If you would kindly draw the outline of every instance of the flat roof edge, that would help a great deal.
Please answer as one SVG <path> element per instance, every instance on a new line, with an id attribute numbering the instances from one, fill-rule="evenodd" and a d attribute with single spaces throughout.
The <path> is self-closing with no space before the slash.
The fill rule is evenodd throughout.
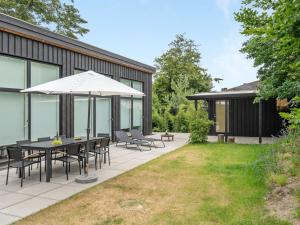
<path id="1" fill-rule="evenodd" d="M 256 96 L 258 92 L 256 91 L 251 90 L 247 91 L 233 91 L 215 92 L 211 92 L 201 93 L 189 96 L 187 96 L 187 99 L 191 100 L 206 99 L 214 99 L 229 98 L 233 98 L 250 97 L 254 97 Z"/>
<path id="2" fill-rule="evenodd" d="M 117 54 L 108 51 L 75 39 L 70 38 L 56 33 L 46 29 L 29 23 L 2 13 L 0 13 L 0 30 L 29 38 L 35 40 L 53 45 L 83 54 L 92 56 L 93 58 L 96 55 L 104 60 L 114 62 L 114 63 L 126 66 L 152 74 L 156 71 L 155 67 L 139 62 Z"/>

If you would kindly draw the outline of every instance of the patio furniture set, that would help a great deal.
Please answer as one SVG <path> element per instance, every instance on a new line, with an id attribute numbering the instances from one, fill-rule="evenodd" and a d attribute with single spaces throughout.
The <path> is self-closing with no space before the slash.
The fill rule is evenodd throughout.
<path id="1" fill-rule="evenodd" d="M 28 140 L 18 141 L 16 144 L 7 146 L 8 160 L 6 183 L 7 186 L 8 182 L 9 173 L 10 168 L 16 168 L 19 173 L 19 178 L 21 178 L 21 188 L 23 185 L 23 180 L 25 177 L 25 168 L 28 168 L 28 174 L 30 177 L 30 171 L 32 167 L 35 163 L 39 167 L 40 179 L 41 182 L 42 170 L 42 160 L 45 159 L 46 182 L 50 182 L 52 175 L 52 163 L 58 161 L 62 162 L 64 167 L 65 167 L 67 179 L 71 167 L 71 163 L 78 162 L 79 172 L 81 175 L 81 170 L 88 159 L 86 158 L 85 150 L 87 147 L 87 140 L 85 137 L 75 138 L 67 138 L 64 136 L 59 136 L 61 142 L 58 144 L 54 143 L 50 137 L 40 138 L 35 143 Z M 91 137 L 89 141 L 89 150 L 88 157 L 94 157 L 95 168 L 97 171 L 98 156 L 99 158 L 99 166 L 101 169 L 102 161 L 106 162 L 106 157 L 108 157 L 108 161 L 110 166 L 110 153 L 109 148 L 110 138 L 99 133 L 96 137 Z"/>

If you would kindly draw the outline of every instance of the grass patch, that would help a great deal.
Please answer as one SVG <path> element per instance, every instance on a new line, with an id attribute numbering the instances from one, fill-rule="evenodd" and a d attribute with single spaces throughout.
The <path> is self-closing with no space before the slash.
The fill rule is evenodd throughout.
<path id="1" fill-rule="evenodd" d="M 46 224 L 84 224 L 89 225 L 122 224 L 157 225 L 202 225 L 218 224 L 231 225 L 285 225 L 290 224 L 267 216 L 264 209 L 265 197 L 267 190 L 264 180 L 257 176 L 256 170 L 250 169 L 253 162 L 257 161 L 266 150 L 266 146 L 260 145 L 214 144 L 203 144 L 199 145 L 188 145 L 176 151 L 159 158 L 102 184 L 98 185 L 20 221 L 15 224 Z M 132 207 L 138 207 L 139 210 L 131 210 Z"/>
<path id="2" fill-rule="evenodd" d="M 282 187 L 286 185 L 288 181 L 288 177 L 286 175 L 282 174 L 271 174 L 270 179 L 272 183 L 274 183 L 278 186 Z"/>

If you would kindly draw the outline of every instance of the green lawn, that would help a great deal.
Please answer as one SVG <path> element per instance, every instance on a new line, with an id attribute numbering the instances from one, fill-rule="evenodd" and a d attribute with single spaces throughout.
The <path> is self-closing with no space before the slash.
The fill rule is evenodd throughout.
<path id="1" fill-rule="evenodd" d="M 160 224 L 175 225 L 225 224 L 256 225 L 277 225 L 290 224 L 268 217 L 264 207 L 264 198 L 267 192 L 267 188 L 260 177 L 248 166 L 259 157 L 263 151 L 266 151 L 266 146 L 260 145 L 214 144 L 204 144 L 202 145 L 188 145 L 184 147 L 120 176 L 92 188 L 47 209 L 20 221 L 16 224 L 81 224 L 102 225 L 123 224 L 156 225 Z"/>

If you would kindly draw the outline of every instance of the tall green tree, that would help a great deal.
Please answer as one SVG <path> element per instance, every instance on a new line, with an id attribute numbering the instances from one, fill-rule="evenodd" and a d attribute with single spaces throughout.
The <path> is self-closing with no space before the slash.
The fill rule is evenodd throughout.
<path id="1" fill-rule="evenodd" d="M 203 91 L 209 91 L 212 86 L 212 81 L 211 77 L 204 68 L 200 66 L 201 55 L 198 47 L 193 40 L 186 38 L 184 34 L 179 34 L 169 45 L 169 49 L 159 57 L 155 59 L 157 71 L 154 78 L 153 90 L 159 101 L 160 107 L 166 107 L 170 101 L 182 100 L 185 99 L 185 95 Z M 173 104 L 176 107 L 183 102 L 178 102 Z M 178 96 L 179 94 L 184 96 Z"/>
<path id="2" fill-rule="evenodd" d="M 54 31 L 60 34 L 73 38 L 77 39 L 77 35 L 84 35 L 90 31 L 82 26 L 88 22 L 80 16 L 79 11 L 74 5 L 74 0 L 72 0 L 68 3 L 63 3 L 59 0 L 0 0 L 0 12 L 17 18 L 28 22 L 37 25 L 48 27 L 54 27 Z"/>
<path id="3" fill-rule="evenodd" d="M 254 66 L 258 67 L 258 76 L 260 80 L 260 95 L 266 99 L 271 97 L 290 98 L 300 94 L 300 0 L 243 0 L 242 7 L 239 12 L 235 13 L 235 19 L 242 24 L 242 33 L 249 38 L 243 45 L 242 52 L 246 54 L 249 58 L 254 59 Z"/>

